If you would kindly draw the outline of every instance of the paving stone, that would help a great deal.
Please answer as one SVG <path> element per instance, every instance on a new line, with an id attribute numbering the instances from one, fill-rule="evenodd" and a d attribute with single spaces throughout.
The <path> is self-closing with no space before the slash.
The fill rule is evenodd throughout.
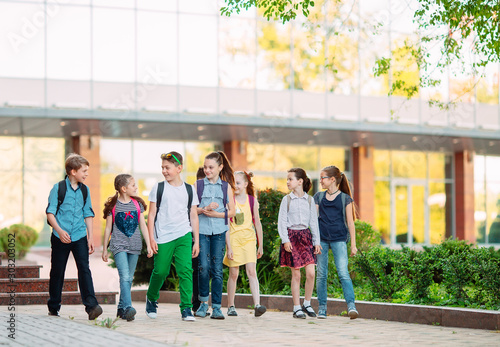
<path id="1" fill-rule="evenodd" d="M 19 336 L 24 346 L 44 346 L 47 339 L 55 334 L 62 335 L 61 342 L 67 341 L 67 336 L 71 337 L 70 347 L 90 345 L 97 346 L 112 346 L 120 344 L 134 346 L 140 343 L 146 346 L 155 346 L 149 340 L 162 344 L 194 346 L 219 346 L 223 345 L 260 346 L 348 345 L 371 346 L 500 346 L 500 331 L 444 327 L 420 324 L 393 322 L 359 318 L 355 320 L 333 315 L 324 320 L 309 318 L 302 320 L 294 319 L 289 312 L 269 311 L 259 318 L 254 317 L 252 310 L 241 308 L 237 317 L 228 317 L 224 320 L 203 319 L 199 318 L 194 322 L 183 322 L 181 318 L 178 304 L 159 304 L 157 319 L 149 319 L 145 313 L 145 304 L 141 302 L 133 302 L 138 314 L 133 322 L 118 321 L 116 331 L 94 326 L 93 322 L 89 322 L 83 306 L 63 305 L 60 312 L 62 317 L 48 317 L 46 305 L 17 306 Z M 103 305 L 103 315 L 99 318 L 116 317 L 116 305 Z M 0 344 L 7 342 L 5 329 L 0 329 L 5 332 L 0 337 Z M 6 322 L 7 314 L 6 310 L 2 310 L 1 322 Z M 29 331 L 30 335 L 26 335 L 21 338 L 21 331 Z M 121 342 L 124 335 L 126 343 Z"/>

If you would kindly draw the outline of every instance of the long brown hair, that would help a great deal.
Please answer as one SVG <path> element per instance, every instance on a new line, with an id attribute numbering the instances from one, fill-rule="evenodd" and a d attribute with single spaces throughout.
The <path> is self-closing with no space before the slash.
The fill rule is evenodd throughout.
<path id="1" fill-rule="evenodd" d="M 251 179 L 254 176 L 252 172 L 240 171 L 235 172 L 235 174 L 237 174 L 242 175 L 245 180 L 248 184 L 246 190 L 247 194 L 250 195 L 255 196 L 255 190 L 254 185 Z"/>
<path id="2" fill-rule="evenodd" d="M 344 193 L 349 195 L 352 199 L 353 197 L 352 195 L 350 183 L 348 179 L 344 173 L 340 171 L 338 167 L 331 165 L 333 166 L 328 166 L 322 169 L 321 171 L 325 172 L 328 177 L 334 177 L 338 186 L 339 190 Z M 353 210 L 353 216 L 354 222 L 358 216 L 357 209 L 353 198 L 352 206 Z"/>
<path id="3" fill-rule="evenodd" d="M 234 175 L 234 171 L 225 153 L 221 151 L 212 152 L 207 155 L 204 159 L 212 159 L 216 161 L 218 165 L 223 165 L 223 167 L 219 174 L 222 180 L 226 181 L 230 185 L 233 190 L 235 189 Z"/>
<path id="4" fill-rule="evenodd" d="M 300 168 L 292 168 L 288 170 L 288 173 L 293 172 L 298 181 L 298 179 L 303 179 L 303 185 L 302 187 L 305 193 L 306 192 L 307 193 L 310 189 L 312 185 L 312 183 L 308 176 L 307 175 L 304 169 Z"/>
<path id="5" fill-rule="evenodd" d="M 113 196 L 108 198 L 104 205 L 103 217 L 105 220 L 111 212 L 113 208 L 116 204 L 122 187 L 127 187 L 133 177 L 129 174 L 120 174 L 115 177 L 114 183 L 114 187 L 117 193 Z M 145 212 L 147 208 L 145 201 L 141 198 L 137 196 L 131 196 L 131 198 L 139 202 L 143 207 Z"/>

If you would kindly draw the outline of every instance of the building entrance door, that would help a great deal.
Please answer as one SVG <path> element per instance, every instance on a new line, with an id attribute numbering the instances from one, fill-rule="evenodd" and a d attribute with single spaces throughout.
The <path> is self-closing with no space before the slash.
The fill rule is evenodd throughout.
<path id="1" fill-rule="evenodd" d="M 408 245 L 428 243 L 428 225 L 429 215 L 428 206 L 426 203 L 428 196 L 428 191 L 427 182 L 422 180 L 403 179 L 401 180 L 394 180 L 391 185 L 391 244 L 404 244 Z"/>

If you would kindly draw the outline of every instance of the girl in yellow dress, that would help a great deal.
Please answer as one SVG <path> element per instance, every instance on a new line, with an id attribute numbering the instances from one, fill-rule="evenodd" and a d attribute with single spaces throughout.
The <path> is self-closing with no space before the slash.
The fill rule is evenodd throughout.
<path id="1" fill-rule="evenodd" d="M 230 227 L 230 243 L 234 258 L 230 259 L 226 255 L 223 261 L 225 265 L 229 267 L 229 276 L 227 285 L 228 301 L 228 316 L 237 316 L 234 304 L 235 294 L 240 265 L 245 265 L 247 275 L 249 280 L 249 284 L 255 307 L 254 315 L 258 317 L 266 312 L 266 307 L 260 304 L 259 284 L 256 272 L 256 261 L 263 255 L 263 234 L 259 214 L 259 205 L 257 199 L 254 195 L 254 188 L 251 178 L 254 174 L 243 171 L 235 172 L 235 198 L 236 216 L 231 220 Z M 256 247 L 256 235 L 258 239 L 258 247 Z"/>

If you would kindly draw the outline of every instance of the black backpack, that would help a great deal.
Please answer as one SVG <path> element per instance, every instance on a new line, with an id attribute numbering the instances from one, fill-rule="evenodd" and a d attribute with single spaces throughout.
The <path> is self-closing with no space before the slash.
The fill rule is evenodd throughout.
<path id="1" fill-rule="evenodd" d="M 64 201 L 67 189 L 66 183 L 66 179 L 63 180 L 59 182 L 58 183 L 58 199 L 56 213 L 53 215 L 56 216 L 59 211 L 60 207 Z M 84 184 L 79 182 L 78 185 L 80 188 L 82 192 L 84 202 L 83 204 L 83 208 L 85 205 L 87 200 L 88 194 L 88 187 Z M 46 209 L 46 215 L 48 210 L 50 203 L 49 203 Z M 47 218 L 47 223 L 50 227 L 51 226 L 48 220 Z"/>

